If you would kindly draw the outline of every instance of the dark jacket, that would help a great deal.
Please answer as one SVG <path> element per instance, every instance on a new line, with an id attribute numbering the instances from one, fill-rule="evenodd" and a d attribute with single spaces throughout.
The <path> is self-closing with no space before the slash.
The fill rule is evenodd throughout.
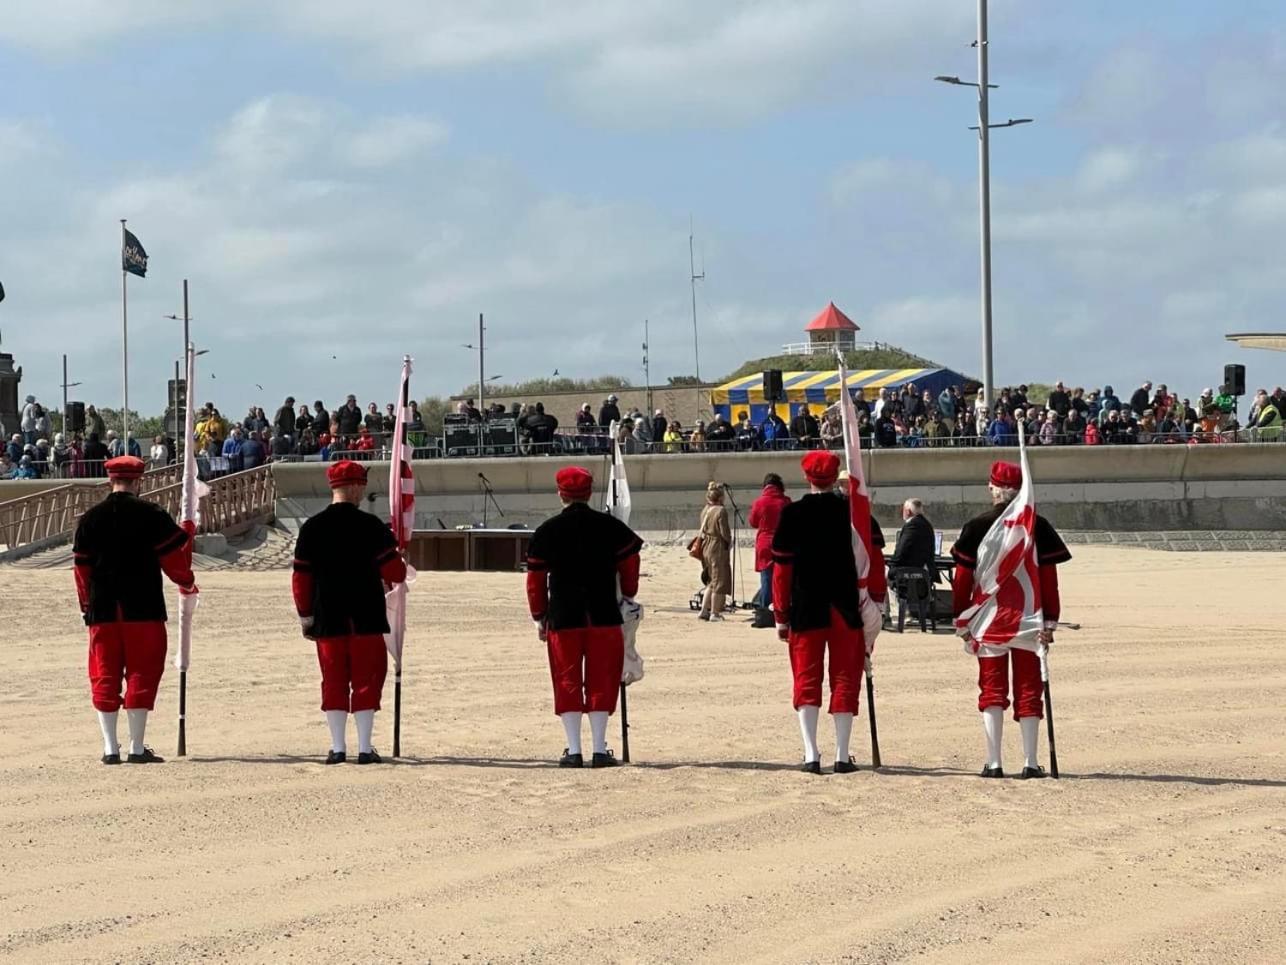
<path id="1" fill-rule="evenodd" d="M 610 427 L 611 422 L 615 421 L 619 422 L 621 418 L 619 408 L 615 403 L 605 402 L 599 410 L 598 425 L 604 427 Z"/>
<path id="2" fill-rule="evenodd" d="M 167 617 L 160 559 L 187 545 L 189 537 L 161 507 L 129 493 L 112 493 L 81 517 L 72 543 L 78 580 L 84 573 L 88 581 L 88 605 L 84 617 L 87 625 L 117 621 L 165 621 Z"/>
<path id="3" fill-rule="evenodd" d="M 384 583 L 380 573 L 381 567 L 397 556 L 397 545 L 391 530 L 384 520 L 349 503 L 335 503 L 306 521 L 300 531 L 295 550 L 294 570 L 312 577 L 312 613 L 314 620 L 308 636 L 321 638 L 360 634 L 370 635 L 387 633 L 389 629 L 386 614 Z"/>
<path id="4" fill-rule="evenodd" d="M 895 567 L 918 568 L 927 568 L 931 575 L 931 581 L 937 582 L 937 573 L 934 560 L 936 547 L 935 532 L 932 523 L 924 515 L 916 515 L 906 521 L 899 532 L 894 553 L 888 557 L 889 564 Z"/>
<path id="5" fill-rule="evenodd" d="M 548 630 L 575 628 L 620 626 L 623 622 L 616 594 L 618 564 L 641 551 L 643 542 L 627 525 L 608 514 L 577 501 L 540 525 L 533 534 L 529 544 L 527 563 L 529 573 L 548 573 L 548 606 L 546 617 Z"/>
<path id="6" fill-rule="evenodd" d="M 335 417 L 338 421 L 340 433 L 346 435 L 356 435 L 362 424 L 363 413 L 360 408 L 354 405 L 350 407 L 346 404 L 340 408 Z"/>

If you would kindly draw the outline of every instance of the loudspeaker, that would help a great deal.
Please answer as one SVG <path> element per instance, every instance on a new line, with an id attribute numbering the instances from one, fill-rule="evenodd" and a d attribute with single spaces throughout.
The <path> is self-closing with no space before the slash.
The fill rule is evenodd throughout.
<path id="1" fill-rule="evenodd" d="M 1238 397 L 1245 395 L 1245 366 L 1240 364 L 1230 363 L 1225 365 L 1224 372 L 1224 383 L 1227 387 L 1228 394 Z"/>
<path id="2" fill-rule="evenodd" d="M 762 373 L 764 400 L 770 403 L 785 401 L 785 396 L 781 370 L 770 369 Z"/>
<path id="3" fill-rule="evenodd" d="M 81 402 L 68 402 L 65 418 L 67 424 L 64 428 L 65 433 L 72 433 L 83 432 L 85 428 L 85 404 Z"/>

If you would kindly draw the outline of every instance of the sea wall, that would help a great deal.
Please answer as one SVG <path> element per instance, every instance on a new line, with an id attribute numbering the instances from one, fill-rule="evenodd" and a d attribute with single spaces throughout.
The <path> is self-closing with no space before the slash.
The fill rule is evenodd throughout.
<path id="1" fill-rule="evenodd" d="M 1039 508 L 1062 529 L 1128 531 L 1175 530 L 1286 530 L 1286 444 L 1228 446 L 1150 446 L 1037 449 L 1031 455 Z M 564 465 L 582 464 L 593 471 L 601 489 L 606 477 L 606 459 L 534 458 L 426 460 L 415 464 L 418 526 L 433 527 L 486 522 L 490 525 L 535 524 L 558 509 L 553 474 Z M 716 479 L 729 485 L 744 513 L 758 493 L 765 472 L 779 472 L 793 495 L 804 491 L 797 452 L 638 456 L 627 459 L 633 506 L 632 524 L 639 530 L 680 533 L 695 526 L 708 480 Z M 889 528 L 898 526 L 900 502 L 911 496 L 922 498 L 937 528 L 949 531 L 986 507 L 988 470 L 999 451 L 982 449 L 868 451 L 863 460 L 878 519 Z M 303 518 L 321 509 L 330 496 L 321 464 L 281 464 L 276 466 L 279 519 Z M 370 479 L 375 511 L 387 512 L 387 464 L 372 463 Z M 484 497 L 483 475 L 491 486 L 495 500 Z"/>

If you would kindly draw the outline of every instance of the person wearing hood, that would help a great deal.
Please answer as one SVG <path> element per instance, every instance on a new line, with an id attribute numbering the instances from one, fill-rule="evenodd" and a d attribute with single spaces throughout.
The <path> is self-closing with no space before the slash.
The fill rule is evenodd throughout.
<path id="1" fill-rule="evenodd" d="M 1120 411 L 1122 404 L 1120 400 L 1114 392 L 1113 387 L 1109 385 L 1105 385 L 1100 396 L 1098 419 L 1100 426 L 1107 420 L 1109 411 Z"/>
<path id="2" fill-rule="evenodd" d="M 60 478 L 68 478 L 71 474 L 71 465 L 75 456 L 73 448 L 67 444 L 63 433 L 56 433 L 54 439 L 54 443 L 51 453 L 51 458 L 54 475 Z"/>
<path id="3" fill-rule="evenodd" d="M 619 408 L 617 404 L 619 400 L 616 394 L 612 393 L 607 396 L 599 411 L 598 421 L 598 425 L 603 428 L 609 428 L 612 422 L 619 422 L 621 417 Z"/>
<path id="4" fill-rule="evenodd" d="M 20 459 L 17 470 L 14 473 L 12 478 L 17 479 L 38 479 L 39 475 L 34 466 L 32 457 L 28 454 L 23 454 Z"/>
<path id="5" fill-rule="evenodd" d="M 106 435 L 107 430 L 102 416 L 92 404 L 86 407 L 85 417 L 86 423 L 85 429 L 87 438 L 91 435 L 97 435 L 99 440 L 102 440 Z"/>
<path id="6" fill-rule="evenodd" d="M 644 452 L 651 451 L 653 440 L 651 423 L 648 419 L 640 415 L 634 421 L 634 436 L 640 446 Z"/>
<path id="7" fill-rule="evenodd" d="M 772 616 L 772 542 L 780 520 L 782 510 L 792 501 L 785 492 L 783 479 L 776 473 L 769 473 L 764 477 L 761 495 L 751 505 L 748 518 L 749 525 L 756 530 L 755 545 L 755 568 L 761 577 L 754 623 L 755 628 L 770 628 L 775 625 Z"/>

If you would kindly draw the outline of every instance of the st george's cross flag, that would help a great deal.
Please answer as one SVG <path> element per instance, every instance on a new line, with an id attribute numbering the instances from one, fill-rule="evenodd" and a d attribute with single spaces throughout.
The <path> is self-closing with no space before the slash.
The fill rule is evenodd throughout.
<path id="1" fill-rule="evenodd" d="M 145 250 L 134 234 L 127 229 L 124 229 L 122 251 L 122 270 L 142 277 L 146 276 L 148 256 Z"/>
<path id="2" fill-rule="evenodd" d="M 1015 648 L 1036 652 L 1042 648 L 1038 638 L 1044 623 L 1036 539 L 1036 509 L 1024 433 L 1018 432 L 1022 478 L 1019 493 L 994 522 L 977 549 L 972 602 L 955 620 L 956 633 L 963 638 L 966 652 L 980 656 L 1000 656 Z"/>
<path id="3" fill-rule="evenodd" d="M 404 356 L 398 397 L 400 401 L 391 446 L 389 474 L 389 501 L 390 525 L 400 552 L 405 553 L 411 541 L 415 519 L 415 481 L 411 465 L 412 449 L 407 440 L 407 425 L 409 405 L 409 379 L 412 371 L 410 358 Z M 390 631 L 385 638 L 388 651 L 394 662 L 395 671 L 400 674 L 406 627 L 406 605 L 408 586 L 414 580 L 414 572 L 408 565 L 408 576 L 406 582 L 395 584 L 386 596 L 386 610 Z"/>
<path id="4" fill-rule="evenodd" d="M 871 578 L 871 561 L 873 557 L 871 521 L 871 501 L 864 475 L 858 421 L 848 387 L 848 375 L 843 357 L 840 354 L 838 366 L 840 385 L 840 408 L 844 443 L 850 517 L 853 551 L 859 579 L 860 600 L 864 606 L 870 598 Z"/>

